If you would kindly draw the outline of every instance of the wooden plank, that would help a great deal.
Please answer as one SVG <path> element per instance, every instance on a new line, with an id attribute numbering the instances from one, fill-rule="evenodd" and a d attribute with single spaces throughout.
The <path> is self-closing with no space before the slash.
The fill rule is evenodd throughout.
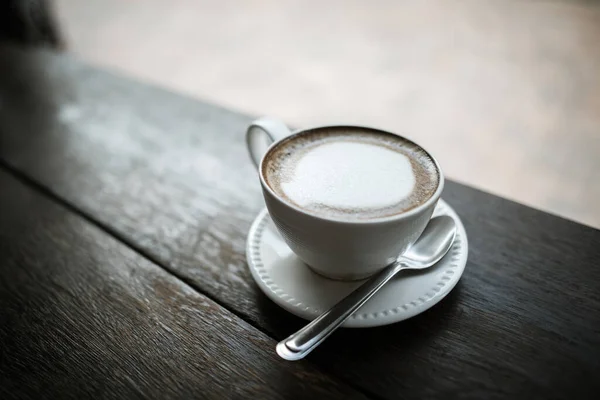
<path id="1" fill-rule="evenodd" d="M 331 379 L 307 363 L 285 363 L 273 354 L 274 341 L 218 305 L 81 218 L 67 211 L 0 171 L 0 357 L 0 399 L 78 398 L 268 398 L 277 399 L 321 397 L 364 398 L 361 394 Z"/>
<path id="2" fill-rule="evenodd" d="M 8 164 L 79 208 L 119 236 L 238 315 L 279 340 L 304 323 L 275 306 L 255 286 L 246 267 L 244 247 L 248 227 L 262 205 L 257 179 L 244 151 L 243 131 L 250 118 L 87 67 L 73 60 L 48 53 L 24 53 L 4 47 L 0 63 L 0 92 L 3 100 L 0 112 L 0 157 Z M 588 394 L 600 387 L 595 377 L 600 369 L 600 270 L 596 268 L 600 253 L 600 232 L 454 183 L 449 182 L 444 197 L 463 218 L 471 243 L 471 254 L 463 280 L 445 301 L 419 317 L 387 328 L 338 332 L 309 358 L 326 370 L 382 398 L 414 398 L 462 395 L 478 398 L 527 396 L 561 398 Z"/>

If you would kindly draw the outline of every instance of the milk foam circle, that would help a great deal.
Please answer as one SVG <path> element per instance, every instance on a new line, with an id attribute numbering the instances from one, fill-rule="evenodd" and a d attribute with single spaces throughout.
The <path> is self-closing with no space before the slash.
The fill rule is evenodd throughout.
<path id="1" fill-rule="evenodd" d="M 411 142 L 396 135 L 360 128 L 328 128 L 324 130 L 308 131 L 284 140 L 277 145 L 267 155 L 263 164 L 263 174 L 267 183 L 272 190 L 285 200 L 308 212 L 321 216 L 354 220 L 383 217 L 405 212 L 427 201 L 435 192 L 439 183 L 439 173 L 434 161 L 423 149 Z"/>

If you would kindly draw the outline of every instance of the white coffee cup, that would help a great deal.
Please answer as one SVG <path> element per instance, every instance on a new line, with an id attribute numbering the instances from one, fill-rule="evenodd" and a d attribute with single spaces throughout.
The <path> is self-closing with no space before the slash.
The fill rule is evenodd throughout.
<path id="1" fill-rule="evenodd" d="M 343 280 L 354 280 L 368 277 L 391 263 L 419 238 L 431 217 L 444 186 L 444 177 L 437 161 L 431 156 L 439 175 L 439 183 L 433 195 L 423 203 L 407 211 L 387 217 L 354 221 L 345 221 L 316 215 L 300 208 L 280 196 L 268 185 L 261 166 L 266 156 L 273 147 L 283 139 L 295 135 L 303 135 L 309 130 L 290 131 L 285 124 L 273 118 L 261 118 L 251 123 L 247 130 L 246 137 L 247 146 L 252 160 L 259 171 L 260 181 L 266 205 L 272 220 L 283 238 L 294 253 L 316 272 L 329 278 Z M 336 127 L 326 126 L 317 128 L 311 128 L 310 131 L 331 129 Z"/>

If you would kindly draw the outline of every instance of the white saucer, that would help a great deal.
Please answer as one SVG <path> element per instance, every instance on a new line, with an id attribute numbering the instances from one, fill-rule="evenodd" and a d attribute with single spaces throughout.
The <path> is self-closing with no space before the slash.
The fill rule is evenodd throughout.
<path id="1" fill-rule="evenodd" d="M 250 229 L 246 247 L 248 264 L 253 277 L 263 292 L 276 303 L 293 314 L 308 320 L 312 320 L 324 312 L 365 281 L 350 282 L 330 280 L 311 271 L 289 248 L 283 240 L 272 222 L 265 208 L 256 218 Z M 459 280 L 465 268 L 468 252 L 468 244 L 465 229 L 457 214 L 448 204 L 440 199 L 433 216 L 449 215 L 456 221 L 458 229 L 455 241 L 449 252 L 436 266 L 420 272 L 403 271 L 383 288 L 344 323 L 343 327 L 372 327 L 390 324 L 404 320 L 425 311 L 440 301 L 452 290 Z"/>

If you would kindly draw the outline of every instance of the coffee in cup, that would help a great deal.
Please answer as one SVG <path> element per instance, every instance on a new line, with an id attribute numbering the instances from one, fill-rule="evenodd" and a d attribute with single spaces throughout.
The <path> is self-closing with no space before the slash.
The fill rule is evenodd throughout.
<path id="1" fill-rule="evenodd" d="M 434 160 L 420 147 L 402 137 L 367 128 L 353 127 L 335 127 L 305 132 L 301 135 L 284 139 L 271 149 L 262 164 L 262 172 L 268 186 L 281 198 L 308 213 L 327 218 L 353 221 L 376 219 L 400 214 L 419 206 L 432 197 L 439 185 L 439 174 Z"/>

